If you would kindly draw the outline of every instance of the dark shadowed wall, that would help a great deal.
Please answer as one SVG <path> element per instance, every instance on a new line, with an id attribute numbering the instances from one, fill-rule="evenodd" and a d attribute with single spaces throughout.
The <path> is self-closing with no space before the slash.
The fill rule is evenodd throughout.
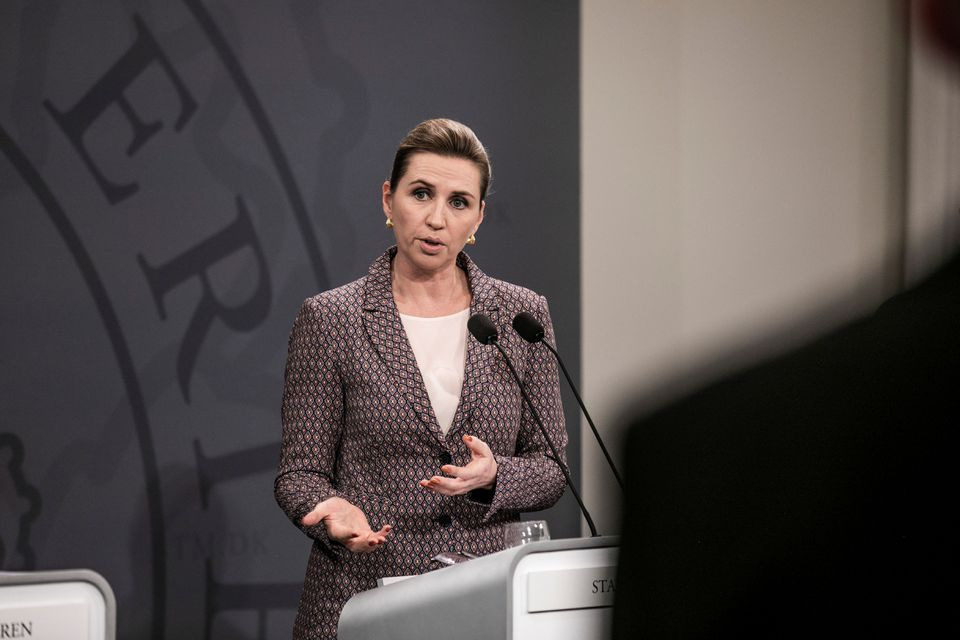
<path id="1" fill-rule="evenodd" d="M 424 117 L 447 116 L 469 123 L 491 151 L 495 177 L 486 219 L 471 255 L 488 274 L 532 287 L 549 297 L 559 340 L 572 372 L 580 371 L 578 2 L 310 1 L 206 3 L 199 0 L 114 2 L 6 1 L 0 8 L 0 337 L 0 568 L 7 570 L 89 567 L 105 575 L 117 593 L 120 638 L 288 638 L 310 542 L 288 523 L 271 496 L 280 433 L 279 408 L 287 334 L 301 300 L 317 291 L 355 279 L 390 242 L 379 205 L 380 184 L 387 176 L 395 144 Z M 555 538 L 580 534 L 576 505 L 568 495 L 548 514 Z M 579 476 L 579 421 L 567 400 L 573 474 Z"/>

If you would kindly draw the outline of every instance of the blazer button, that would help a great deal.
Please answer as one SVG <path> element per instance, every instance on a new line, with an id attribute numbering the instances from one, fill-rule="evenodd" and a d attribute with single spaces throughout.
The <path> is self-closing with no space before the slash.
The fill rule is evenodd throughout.
<path id="1" fill-rule="evenodd" d="M 437 522 L 443 527 L 446 528 L 452 526 L 452 517 L 448 514 L 442 514 L 437 518 Z"/>
<path id="2" fill-rule="evenodd" d="M 451 464 L 452 460 L 452 455 L 448 452 L 444 452 L 439 454 L 438 458 L 441 465 L 446 465 Z"/>

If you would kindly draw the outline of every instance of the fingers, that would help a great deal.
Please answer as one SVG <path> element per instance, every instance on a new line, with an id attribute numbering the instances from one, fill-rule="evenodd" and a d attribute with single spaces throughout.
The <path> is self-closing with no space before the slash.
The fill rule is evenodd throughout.
<path id="1" fill-rule="evenodd" d="M 463 478 L 469 476 L 470 472 L 468 467 L 462 467 L 451 465 L 443 465 L 440 469 L 441 472 L 447 476 Z"/>
<path id="2" fill-rule="evenodd" d="M 369 553 L 375 551 L 383 542 L 383 540 L 379 540 L 366 536 L 358 536 L 341 542 L 347 549 L 354 553 Z"/>
<path id="3" fill-rule="evenodd" d="M 448 477 L 436 476 L 419 481 L 420 486 L 447 496 L 463 495 L 476 488 L 489 484 L 487 477 L 495 475 L 495 471 L 491 472 L 491 468 L 495 470 L 495 464 L 491 450 L 485 442 L 475 437 L 465 434 L 462 439 L 471 453 L 471 462 L 462 467 L 449 464 L 441 466 L 440 471 Z"/>
<path id="4" fill-rule="evenodd" d="M 484 441 L 469 435 L 463 435 L 463 441 L 474 456 L 482 456 L 484 457 L 492 455 L 492 453 L 489 447 Z"/>
<path id="5" fill-rule="evenodd" d="M 301 523 L 306 526 L 313 526 L 331 517 L 336 518 L 344 513 L 356 508 L 348 502 L 338 497 L 334 496 L 316 504 L 312 511 L 307 514 L 301 519 Z"/>
<path id="6" fill-rule="evenodd" d="M 357 535 L 347 540 L 341 541 L 341 543 L 354 553 L 369 553 L 374 551 L 384 544 L 388 535 L 392 529 L 392 525 L 385 525 L 379 531 L 375 532 L 370 531 L 363 535 Z"/>
<path id="7" fill-rule="evenodd" d="M 463 440 L 471 452 L 472 458 L 471 462 L 468 466 L 472 475 L 471 479 L 474 484 L 471 488 L 491 488 L 497 476 L 498 465 L 495 456 L 487 443 L 473 436 L 465 435 Z"/>
<path id="8" fill-rule="evenodd" d="M 305 526 L 313 526 L 319 524 L 328 514 L 327 510 L 323 503 L 318 503 L 314 508 L 314 509 L 307 514 L 301 519 L 301 523 Z"/>
<path id="9" fill-rule="evenodd" d="M 421 480 L 419 483 L 421 487 L 449 496 L 461 495 L 470 491 L 473 484 L 461 478 L 448 478 L 440 476 L 434 476 L 427 480 Z"/>
<path id="10" fill-rule="evenodd" d="M 383 544 L 392 529 L 392 525 L 385 525 L 376 532 L 372 531 L 362 510 L 341 498 L 333 497 L 316 505 L 314 509 L 301 519 L 301 523 L 306 526 L 312 526 L 323 523 L 330 539 L 338 542 L 353 552 L 368 552 L 374 550 Z"/>

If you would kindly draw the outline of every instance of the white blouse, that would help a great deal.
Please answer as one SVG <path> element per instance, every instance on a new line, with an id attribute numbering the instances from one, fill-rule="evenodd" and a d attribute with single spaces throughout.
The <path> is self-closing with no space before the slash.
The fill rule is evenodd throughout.
<path id="1" fill-rule="evenodd" d="M 445 435 L 450 429 L 460 397 L 464 375 L 469 308 L 451 315 L 436 317 L 422 317 L 399 314 L 414 354 L 439 425 Z"/>

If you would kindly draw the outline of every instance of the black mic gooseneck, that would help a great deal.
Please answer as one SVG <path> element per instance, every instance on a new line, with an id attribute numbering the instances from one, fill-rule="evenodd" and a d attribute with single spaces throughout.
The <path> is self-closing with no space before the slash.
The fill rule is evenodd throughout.
<path id="1" fill-rule="evenodd" d="M 571 490 L 586 520 L 591 532 L 592 537 L 599 537 L 596 527 L 573 482 L 568 469 L 557 451 L 555 446 L 550 438 L 509 357 L 498 342 L 498 331 L 489 318 L 482 314 L 475 314 L 468 319 L 468 328 L 470 332 L 480 343 L 495 346 L 503 356 L 506 363 L 515 380 L 536 424 L 537 424 L 553 455 L 554 459 L 561 470 L 568 486 Z"/>
<path id="2" fill-rule="evenodd" d="M 592 419 L 557 350 L 548 342 L 544 339 L 545 333 L 543 326 L 533 315 L 527 312 L 521 312 L 515 316 L 512 323 L 513 327 L 522 338 L 528 342 L 544 344 L 556 359 L 606 459 L 622 491 L 624 490 L 624 485 L 620 475 Z"/>

